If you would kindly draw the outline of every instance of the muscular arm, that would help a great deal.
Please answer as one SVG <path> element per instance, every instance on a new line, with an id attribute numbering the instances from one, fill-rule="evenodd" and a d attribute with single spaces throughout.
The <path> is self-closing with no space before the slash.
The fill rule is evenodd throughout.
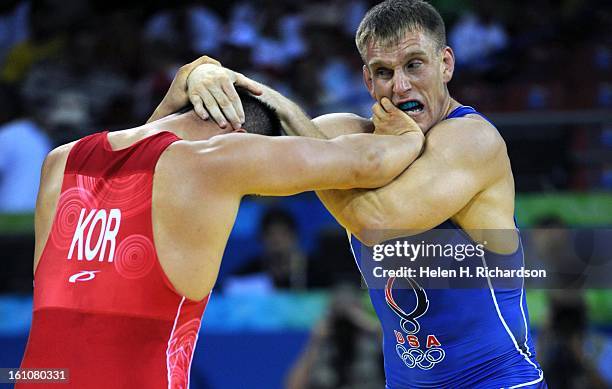
<path id="1" fill-rule="evenodd" d="M 50 233 L 62 184 L 65 165 L 70 149 L 77 142 L 72 143 L 60 146 L 50 152 L 45 159 L 42 168 L 38 195 L 36 205 L 34 222 L 35 236 L 34 269 L 35 270 L 39 261 L 43 250 Z"/>
<path id="2" fill-rule="evenodd" d="M 270 137 L 248 134 L 233 134 L 218 136 L 206 142 L 196 142 L 193 146 L 201 164 L 197 169 L 206 172 L 205 179 L 209 185 L 225 188 L 226 192 L 241 195 L 251 194 L 270 195 L 288 195 L 310 190 L 337 188 L 344 189 L 361 187 L 366 188 L 378 187 L 387 183 L 404 170 L 419 155 L 424 137 L 419 133 L 409 132 L 398 136 L 363 134 L 347 135 L 328 141 L 308 138 L 288 137 Z"/>
<path id="3" fill-rule="evenodd" d="M 319 197 L 328 209 L 342 225 L 366 243 L 371 244 L 396 237 L 398 230 L 410 230 L 414 233 L 432 228 L 459 212 L 472 198 L 494 181 L 500 179 L 508 163 L 504 142 L 493 127 L 478 120 L 464 118 L 444 121 L 429 131 L 424 152 L 413 164 L 390 184 L 374 190 L 330 190 L 317 192 Z M 378 231 L 376 236 L 367 232 Z"/>

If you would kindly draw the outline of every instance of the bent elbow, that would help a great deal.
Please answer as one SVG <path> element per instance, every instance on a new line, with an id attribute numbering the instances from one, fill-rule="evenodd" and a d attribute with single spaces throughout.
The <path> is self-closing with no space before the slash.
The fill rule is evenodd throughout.
<path id="1" fill-rule="evenodd" d="M 384 237 L 385 235 L 381 229 L 371 228 L 365 228 L 351 233 L 358 238 L 360 242 L 369 247 L 371 247 L 384 241 L 385 239 Z"/>
<path id="2" fill-rule="evenodd" d="M 405 170 L 418 156 L 422 150 L 423 142 L 423 135 L 421 134 L 417 139 L 413 136 L 406 135 L 399 137 L 395 137 L 393 145 L 387 143 L 386 146 L 381 145 L 369 148 L 365 153 L 364 163 L 370 174 L 370 188 L 376 188 L 387 185 Z"/>
<path id="3" fill-rule="evenodd" d="M 383 241 L 385 236 L 384 231 L 387 226 L 384 215 L 378 212 L 367 212 L 365 210 L 355 210 L 353 214 L 354 216 L 349 230 L 363 243 L 367 246 L 372 246 Z"/>
<path id="4" fill-rule="evenodd" d="M 371 238 L 371 234 L 364 233 L 360 231 L 361 232 L 352 232 L 353 235 L 362 243 L 366 246 L 371 247 L 379 243 L 381 243 L 375 239 Z"/>

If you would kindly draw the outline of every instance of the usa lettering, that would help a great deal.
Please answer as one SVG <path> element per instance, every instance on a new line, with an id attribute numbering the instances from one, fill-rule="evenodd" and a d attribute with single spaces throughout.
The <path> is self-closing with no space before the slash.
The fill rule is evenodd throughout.
<path id="1" fill-rule="evenodd" d="M 108 262 L 113 262 L 116 245 L 116 237 L 118 233 L 121 222 L 121 213 L 120 209 L 110 209 L 110 211 L 103 209 L 93 209 L 88 211 L 83 208 L 80 213 L 79 220 L 71 244 L 67 259 L 72 259 L 76 247 L 77 260 L 83 260 L 83 255 L 87 261 L 91 261 L 97 257 L 100 262 L 104 261 L 108 248 Z M 98 224 L 100 224 L 99 232 L 96 236 L 92 236 L 94 233 Z"/>
<path id="2" fill-rule="evenodd" d="M 408 343 L 409 346 L 415 348 L 420 347 L 421 345 L 417 336 L 413 335 L 409 335 L 405 336 L 401 333 L 395 330 L 394 331 L 394 335 L 395 333 L 397 343 L 400 344 Z M 441 347 L 441 344 L 435 335 L 427 335 L 426 344 L 427 349 L 434 347 Z"/>

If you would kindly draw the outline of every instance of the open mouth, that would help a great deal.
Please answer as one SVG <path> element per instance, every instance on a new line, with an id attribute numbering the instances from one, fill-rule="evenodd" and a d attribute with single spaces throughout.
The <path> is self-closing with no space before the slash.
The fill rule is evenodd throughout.
<path id="1" fill-rule="evenodd" d="M 403 111 L 409 113 L 418 113 L 423 111 L 424 107 L 419 101 L 415 100 L 409 100 L 398 105 L 398 108 Z"/>

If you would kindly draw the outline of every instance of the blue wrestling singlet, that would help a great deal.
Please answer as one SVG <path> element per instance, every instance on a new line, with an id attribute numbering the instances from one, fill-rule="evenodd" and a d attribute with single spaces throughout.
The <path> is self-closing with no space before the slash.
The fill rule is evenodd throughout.
<path id="1" fill-rule="evenodd" d="M 382 325 L 384 362 L 387 389 L 427 388 L 546 388 L 542 370 L 535 357 L 535 351 L 529 329 L 529 320 L 522 278 L 515 288 L 495 288 L 489 278 L 485 276 L 482 287 L 467 289 L 444 289 L 424 288 L 412 278 L 387 278 L 384 287 L 368 288 L 372 303 Z M 444 231 L 444 242 L 453 245 L 474 244 L 470 237 L 449 219 L 434 229 Z M 514 254 L 502 255 L 485 250 L 483 256 L 472 259 L 485 265 L 498 261 L 513 262 L 520 265 L 525 262 L 521 241 Z M 359 240 L 351 236 L 351 247 L 360 270 L 365 273 L 363 254 L 365 248 Z M 471 114 L 482 115 L 470 107 L 460 106 L 446 118 L 456 118 Z M 401 240 L 421 242 L 421 234 Z"/>

